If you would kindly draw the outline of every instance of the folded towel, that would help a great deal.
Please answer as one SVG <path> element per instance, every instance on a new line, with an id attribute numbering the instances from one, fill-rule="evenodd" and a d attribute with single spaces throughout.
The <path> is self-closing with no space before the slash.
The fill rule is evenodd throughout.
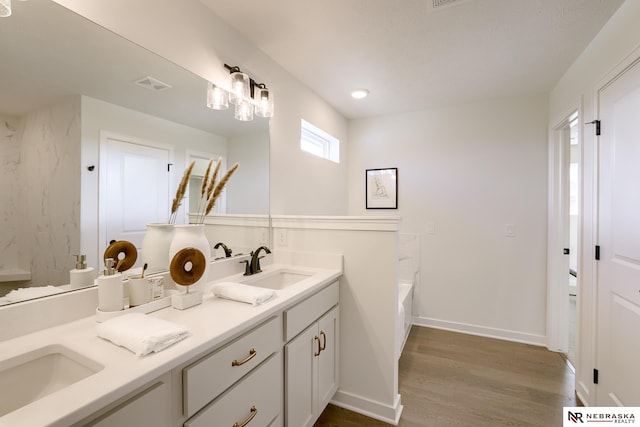
<path id="1" fill-rule="evenodd" d="M 111 341 L 120 346 L 125 347 L 139 356 L 143 356 L 152 352 L 159 352 L 191 335 L 190 331 L 184 326 L 151 316 L 140 313 L 130 313 L 110 319 L 97 325 L 98 336 Z"/>
<path id="2" fill-rule="evenodd" d="M 274 291 L 244 284 L 231 282 L 223 282 L 213 285 L 211 289 L 213 293 L 216 297 L 228 299 L 251 304 L 255 306 L 259 305 L 269 300 L 277 294 Z"/>
<path id="3" fill-rule="evenodd" d="M 5 295 L 5 299 L 9 302 L 18 302 L 40 297 L 52 295 L 65 292 L 59 288 L 55 286 L 47 285 L 49 286 L 31 287 L 15 289 L 11 291 Z"/>

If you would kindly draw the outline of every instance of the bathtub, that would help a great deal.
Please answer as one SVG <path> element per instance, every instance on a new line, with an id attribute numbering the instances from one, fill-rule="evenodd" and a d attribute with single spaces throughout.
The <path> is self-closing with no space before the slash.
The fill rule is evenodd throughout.
<path id="1" fill-rule="evenodd" d="M 413 300 L 414 282 L 407 280 L 400 280 L 398 284 L 398 309 L 396 343 L 396 353 L 398 358 L 400 357 L 410 331 L 412 324 L 412 312 Z"/>

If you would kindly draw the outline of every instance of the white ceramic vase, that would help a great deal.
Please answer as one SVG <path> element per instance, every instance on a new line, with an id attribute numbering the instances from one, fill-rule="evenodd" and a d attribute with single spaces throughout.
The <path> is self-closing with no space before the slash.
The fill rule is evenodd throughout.
<path id="1" fill-rule="evenodd" d="M 168 271 L 170 262 L 170 246 L 174 236 L 174 225 L 166 223 L 152 223 L 147 225 L 147 231 L 143 240 L 141 250 L 142 254 L 142 265 L 147 264 L 147 270 L 145 274 L 149 274 Z"/>
<path id="2" fill-rule="evenodd" d="M 204 286 L 208 281 L 209 266 L 211 257 L 211 251 L 209 242 L 205 234 L 205 224 L 183 224 L 174 226 L 175 230 L 173 239 L 170 246 L 169 255 L 170 263 L 175 254 L 184 248 L 191 247 L 196 248 L 204 254 L 206 261 L 206 265 L 204 273 L 199 280 L 189 287 L 189 292 L 196 290 L 204 291 Z M 184 290 L 187 287 L 177 285 L 178 289 Z"/>

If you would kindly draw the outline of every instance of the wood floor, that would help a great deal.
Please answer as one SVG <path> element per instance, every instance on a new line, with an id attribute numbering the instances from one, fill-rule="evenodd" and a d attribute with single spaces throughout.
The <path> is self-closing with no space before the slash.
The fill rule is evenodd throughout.
<path id="1" fill-rule="evenodd" d="M 542 427 L 562 425 L 562 406 L 577 406 L 574 391 L 574 374 L 561 354 L 549 352 L 546 348 L 414 326 L 408 339 L 399 364 L 399 390 L 404 408 L 399 427 L 530 426 Z M 314 427 L 376 427 L 389 425 L 334 406 L 329 405 Z"/>

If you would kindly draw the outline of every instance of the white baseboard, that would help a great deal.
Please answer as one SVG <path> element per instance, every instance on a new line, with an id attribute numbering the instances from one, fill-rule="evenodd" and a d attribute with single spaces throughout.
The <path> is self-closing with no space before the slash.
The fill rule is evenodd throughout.
<path id="1" fill-rule="evenodd" d="M 413 324 L 416 325 L 451 331 L 492 338 L 534 345 L 541 346 L 546 346 L 546 336 L 494 328 L 480 326 L 456 322 L 447 321 L 436 319 L 420 317 L 413 317 Z"/>
<path id="2" fill-rule="evenodd" d="M 398 425 L 403 409 L 401 402 L 401 398 L 399 394 L 396 397 L 392 406 L 366 398 L 349 393 L 344 391 L 338 390 L 333 397 L 330 403 L 343 408 L 389 424 Z"/>

